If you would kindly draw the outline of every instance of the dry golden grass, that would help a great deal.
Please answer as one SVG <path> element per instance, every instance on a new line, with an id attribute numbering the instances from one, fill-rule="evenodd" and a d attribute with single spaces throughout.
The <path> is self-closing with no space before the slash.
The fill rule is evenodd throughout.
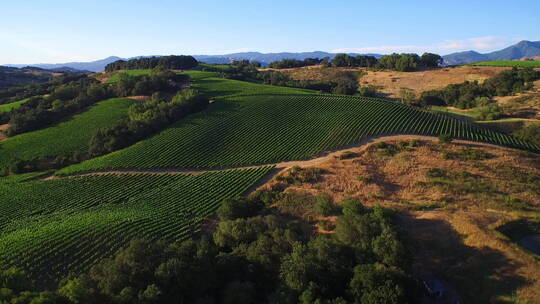
<path id="1" fill-rule="evenodd" d="M 493 158 L 481 160 L 453 160 L 444 158 L 444 152 L 459 152 L 472 147 L 463 143 L 441 144 L 425 140 L 418 146 L 391 156 L 385 156 L 372 145 L 361 150 L 353 150 L 357 155 L 349 159 L 340 159 L 338 154 L 312 165 L 327 171 L 320 182 L 289 186 L 288 191 L 301 191 L 317 195 L 323 193 L 330 195 L 337 203 L 346 198 L 356 198 L 369 207 L 378 204 L 398 210 L 403 227 L 408 233 L 414 260 L 413 271 L 435 273 L 459 291 L 466 303 L 510 303 L 520 301 L 540 303 L 540 262 L 494 229 L 499 226 L 522 217 L 540 217 L 540 191 L 531 184 L 527 185 L 519 180 L 526 172 L 530 178 L 540 179 L 540 161 L 538 156 L 515 150 L 477 146 L 472 148 L 489 153 Z M 479 188 L 479 192 L 460 193 L 430 184 L 433 180 L 425 175 L 432 168 L 438 168 L 450 173 L 468 172 L 481 184 L 487 184 L 487 188 Z M 521 200 L 527 207 L 503 203 L 507 197 Z M 277 181 L 271 181 L 260 188 L 270 188 Z M 316 230 L 321 233 L 329 233 L 317 225 Z M 398 141 L 388 142 L 397 145 Z"/>
<path id="2" fill-rule="evenodd" d="M 454 84 L 461 83 L 465 81 L 476 81 L 483 82 L 484 80 L 510 68 L 506 67 L 480 67 L 468 66 L 448 67 L 430 70 L 411 72 L 385 71 L 375 71 L 364 68 L 325 68 L 317 66 L 281 70 L 291 75 L 292 78 L 300 80 L 317 80 L 322 78 L 326 70 L 338 69 L 339 70 L 352 70 L 366 72 L 361 76 L 360 81 L 362 86 L 372 85 L 379 87 L 381 92 L 393 98 L 398 98 L 401 88 L 408 88 L 414 91 L 418 95 L 427 90 L 441 89 L 450 84 Z"/>

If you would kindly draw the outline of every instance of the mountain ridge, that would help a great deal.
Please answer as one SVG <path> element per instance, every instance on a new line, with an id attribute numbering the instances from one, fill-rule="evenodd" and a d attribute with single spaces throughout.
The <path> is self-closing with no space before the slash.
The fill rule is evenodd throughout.
<path id="1" fill-rule="evenodd" d="M 454 53 L 443 56 L 445 64 L 450 65 L 466 64 L 480 61 L 499 60 L 514 60 L 529 57 L 540 56 L 540 41 L 530 41 L 524 40 L 500 50 L 487 53 L 480 53 L 472 50 L 468 51 Z"/>
<path id="2" fill-rule="evenodd" d="M 446 65 L 456 65 L 489 60 L 514 60 L 526 57 L 531 57 L 540 56 L 540 41 L 530 41 L 524 40 L 500 50 L 488 53 L 482 53 L 472 50 L 453 53 L 442 56 Z M 272 62 L 287 59 L 293 59 L 302 60 L 306 58 L 321 58 L 328 57 L 332 58 L 338 53 L 333 53 L 321 51 L 312 51 L 310 52 L 281 52 L 273 53 L 251 52 L 241 52 L 218 55 L 191 55 L 196 59 L 201 62 L 212 64 L 226 64 L 236 60 L 248 60 L 261 62 L 264 66 Z M 97 72 L 103 71 L 106 65 L 118 60 L 126 60 L 153 56 L 137 56 L 128 58 L 124 58 L 116 56 L 110 56 L 103 59 L 87 62 L 74 62 L 50 64 L 45 63 L 35 64 L 30 64 L 30 66 L 47 69 L 71 68 L 76 70 Z M 367 55 L 379 58 L 384 55 L 373 53 L 364 54 L 354 53 L 346 53 L 350 55 Z M 19 68 L 29 66 L 29 64 L 6 64 L 5 66 Z M 163 56 L 161 55 L 152 55 L 155 56 Z"/>

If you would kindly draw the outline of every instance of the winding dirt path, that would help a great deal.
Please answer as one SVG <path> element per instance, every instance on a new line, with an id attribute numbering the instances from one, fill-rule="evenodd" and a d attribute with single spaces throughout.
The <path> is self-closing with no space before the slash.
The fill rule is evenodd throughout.
<path id="1" fill-rule="evenodd" d="M 228 170 L 256 168 L 271 165 L 275 165 L 275 170 L 272 170 L 273 175 L 277 174 L 283 171 L 291 168 L 295 166 L 306 167 L 319 165 L 334 157 L 338 157 L 346 151 L 357 153 L 365 151 L 371 144 L 387 141 L 404 141 L 416 139 L 426 141 L 438 141 L 438 137 L 417 135 L 387 135 L 385 136 L 375 136 L 362 139 L 359 143 L 336 150 L 332 151 L 326 152 L 319 156 L 308 160 L 287 161 L 281 162 L 256 165 L 243 166 L 206 169 L 165 168 L 149 169 L 124 169 L 106 170 L 86 171 L 64 176 L 57 176 L 53 175 L 42 177 L 46 180 L 55 179 L 67 177 L 97 175 L 118 174 L 139 174 L 143 173 L 164 174 L 200 174 L 204 173 Z M 462 140 L 453 140 L 452 143 L 468 147 L 485 147 L 511 150 L 511 148 L 485 143 Z"/>

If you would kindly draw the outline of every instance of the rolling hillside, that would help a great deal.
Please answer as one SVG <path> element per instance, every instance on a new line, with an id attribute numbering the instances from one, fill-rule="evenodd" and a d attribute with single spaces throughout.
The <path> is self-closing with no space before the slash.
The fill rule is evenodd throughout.
<path id="1" fill-rule="evenodd" d="M 43 129 L 14 136 L 5 140 L 0 143 L 0 167 L 4 167 L 13 162 L 19 160 L 31 160 L 39 158 L 55 158 L 59 156 L 69 156 L 78 150 L 86 149 L 89 141 L 97 128 L 109 126 L 114 124 L 120 119 L 126 116 L 128 107 L 136 101 L 125 98 L 115 98 L 99 102 L 87 110 L 53 126 Z"/>
<path id="2" fill-rule="evenodd" d="M 41 181 L 24 181 L 24 177 L 16 179 L 0 179 L 0 259 L 9 266 L 16 265 L 33 275 L 36 284 L 41 287 L 54 286 L 58 279 L 72 272 L 80 273 L 89 269 L 96 261 L 109 256 L 127 244 L 131 238 L 165 239 L 176 240 L 185 239 L 197 231 L 202 220 L 214 212 L 224 198 L 240 196 L 272 168 L 262 167 L 255 169 L 222 171 L 197 175 L 167 174 L 110 175 Z"/>
<path id="3" fill-rule="evenodd" d="M 102 170 L 124 168 L 219 168 L 271 163 L 283 161 L 305 159 L 316 156 L 324 152 L 354 144 L 369 136 L 396 134 L 414 134 L 435 135 L 448 134 L 458 138 L 480 141 L 539 151 L 539 148 L 516 140 L 508 136 L 469 124 L 447 116 L 430 113 L 379 99 L 320 95 L 263 94 L 257 90 L 253 90 L 261 93 L 250 95 L 241 95 L 220 99 L 207 110 L 180 121 L 155 136 L 125 149 L 60 170 L 59 174 L 69 174 L 81 171 Z M 235 94 L 250 89 L 273 90 L 270 86 L 257 88 L 237 86 L 234 90 L 229 84 L 226 91 L 219 79 L 207 78 L 200 83 L 201 88 L 206 88 L 210 85 L 221 94 Z"/>

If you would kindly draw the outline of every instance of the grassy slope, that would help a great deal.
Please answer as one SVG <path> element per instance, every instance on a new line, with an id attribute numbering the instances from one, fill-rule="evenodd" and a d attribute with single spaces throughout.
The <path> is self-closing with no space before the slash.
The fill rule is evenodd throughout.
<path id="1" fill-rule="evenodd" d="M 63 169 L 58 174 L 68 174 L 80 171 L 120 168 L 145 168 L 168 167 L 203 168 L 217 168 L 266 163 L 309 158 L 330 150 L 357 143 L 366 136 L 389 134 L 426 134 L 431 135 L 450 134 L 454 137 L 492 142 L 509 139 L 507 137 L 480 129 L 450 117 L 430 113 L 379 99 L 304 94 L 267 96 L 263 95 L 239 96 L 216 102 L 208 110 L 191 116 L 177 123 L 153 137 L 122 150 Z"/>
<path id="2" fill-rule="evenodd" d="M 488 61 L 473 63 L 469 65 L 478 66 L 485 66 L 504 67 L 527 67 L 540 68 L 540 61 L 530 61 L 510 60 L 499 60 L 495 61 Z"/>
<path id="3" fill-rule="evenodd" d="M 19 107 L 24 103 L 29 100 L 29 98 L 18 101 L 0 105 L 0 113 L 3 112 L 8 112 Z"/>
<path id="4" fill-rule="evenodd" d="M 0 142 L 0 168 L 16 159 L 25 160 L 29 160 L 40 157 L 53 157 L 61 155 L 69 155 L 77 150 L 86 148 L 91 137 L 97 128 L 108 126 L 112 125 L 127 114 L 128 107 L 136 101 L 124 98 L 115 98 L 99 102 L 85 111 L 72 117 L 68 120 L 47 128 L 15 136 Z"/>
<path id="5" fill-rule="evenodd" d="M 11 178 L 0 178 L 0 253 L 0 260 L 9 265 L 21 267 L 30 273 L 40 286 L 61 278 L 71 272 L 86 271 L 96 261 L 112 254 L 119 248 L 126 245 L 131 238 L 160 238 L 176 240 L 185 238 L 195 231 L 203 218 L 214 212 L 225 197 L 239 196 L 269 171 L 271 167 L 253 169 L 224 171 L 196 175 L 174 174 L 152 174 L 96 176 L 25 182 L 18 181 Z"/>

